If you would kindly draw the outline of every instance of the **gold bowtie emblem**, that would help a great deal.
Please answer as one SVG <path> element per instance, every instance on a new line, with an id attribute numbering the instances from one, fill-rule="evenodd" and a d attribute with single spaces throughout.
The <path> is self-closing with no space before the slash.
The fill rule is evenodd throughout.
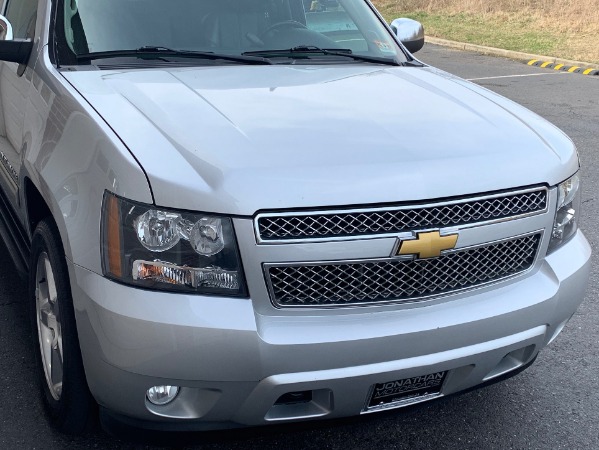
<path id="1" fill-rule="evenodd" d="M 396 256 L 410 255 L 416 255 L 417 259 L 421 259 L 439 257 L 442 251 L 455 248 L 458 238 L 458 234 L 454 234 L 445 236 L 441 236 L 439 231 L 432 231 L 434 232 L 417 233 L 417 239 L 405 240 L 401 242 L 396 253 Z"/>

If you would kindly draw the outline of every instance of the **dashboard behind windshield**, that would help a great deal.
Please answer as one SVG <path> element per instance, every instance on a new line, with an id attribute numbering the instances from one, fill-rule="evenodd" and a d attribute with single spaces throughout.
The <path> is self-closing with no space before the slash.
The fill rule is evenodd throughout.
<path id="1" fill-rule="evenodd" d="M 185 50 L 232 54 L 264 50 L 280 50 L 303 46 L 311 46 L 329 49 L 348 49 L 357 54 L 380 57 L 404 59 L 402 52 L 390 34 L 364 0 L 137 0 L 64 0 L 64 33 L 68 47 L 74 55 L 139 48 L 149 46 Z"/>

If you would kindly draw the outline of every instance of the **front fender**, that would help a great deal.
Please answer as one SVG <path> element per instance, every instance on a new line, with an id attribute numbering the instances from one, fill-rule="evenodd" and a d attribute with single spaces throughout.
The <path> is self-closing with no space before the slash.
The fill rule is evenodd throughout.
<path id="1" fill-rule="evenodd" d="M 97 273 L 102 273 L 100 250 L 101 239 L 100 232 L 102 198 L 106 190 L 140 202 L 152 203 L 153 199 L 149 184 L 143 170 L 124 144 L 112 130 L 87 102 L 62 76 L 51 64 L 45 50 L 36 66 L 29 104 L 26 111 L 24 135 L 27 139 L 22 170 L 22 180 L 29 179 L 43 197 L 59 228 L 67 258 L 76 264 Z"/>

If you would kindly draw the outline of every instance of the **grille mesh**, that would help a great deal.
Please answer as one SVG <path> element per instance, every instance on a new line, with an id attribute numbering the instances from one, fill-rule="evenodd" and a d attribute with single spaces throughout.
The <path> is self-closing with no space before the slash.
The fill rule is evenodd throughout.
<path id="1" fill-rule="evenodd" d="M 419 260 L 390 260 L 354 263 L 335 263 L 319 265 L 271 266 L 266 269 L 267 276 L 270 282 L 271 296 L 274 304 L 281 307 L 306 307 L 363 304 L 393 301 L 407 301 L 419 298 L 449 293 L 453 291 L 470 288 L 518 274 L 530 268 L 534 263 L 541 235 L 535 234 L 489 245 L 445 254 L 439 258 Z"/>
<path id="2" fill-rule="evenodd" d="M 257 225 L 260 238 L 265 241 L 359 236 L 372 234 L 393 233 L 425 228 L 437 228 L 469 224 L 484 221 L 501 219 L 545 210 L 547 202 L 547 189 L 531 191 L 491 198 L 462 201 L 440 205 L 394 209 L 381 209 L 364 212 L 314 213 L 307 215 L 265 215 L 258 218 Z"/>

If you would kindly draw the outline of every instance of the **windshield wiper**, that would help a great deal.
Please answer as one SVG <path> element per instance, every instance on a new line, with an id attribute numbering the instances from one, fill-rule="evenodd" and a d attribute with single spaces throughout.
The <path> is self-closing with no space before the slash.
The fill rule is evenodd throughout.
<path id="1" fill-rule="evenodd" d="M 241 55 L 248 56 L 261 56 L 276 57 L 301 58 L 300 54 L 305 55 L 315 54 L 337 56 L 351 58 L 355 60 L 397 66 L 403 65 L 394 58 L 390 58 L 353 54 L 352 49 L 325 49 L 314 46 L 302 45 L 288 49 L 272 50 L 261 50 L 245 52 Z"/>
<path id="2" fill-rule="evenodd" d="M 164 47 L 152 46 L 146 46 L 136 49 L 95 52 L 77 55 L 77 61 L 89 61 L 99 59 L 105 59 L 123 57 L 136 57 L 145 59 L 169 57 L 177 57 L 197 59 L 218 60 L 223 60 L 248 64 L 269 65 L 274 64 L 266 58 L 255 56 L 220 54 L 209 52 L 185 50 L 176 50 Z"/>

